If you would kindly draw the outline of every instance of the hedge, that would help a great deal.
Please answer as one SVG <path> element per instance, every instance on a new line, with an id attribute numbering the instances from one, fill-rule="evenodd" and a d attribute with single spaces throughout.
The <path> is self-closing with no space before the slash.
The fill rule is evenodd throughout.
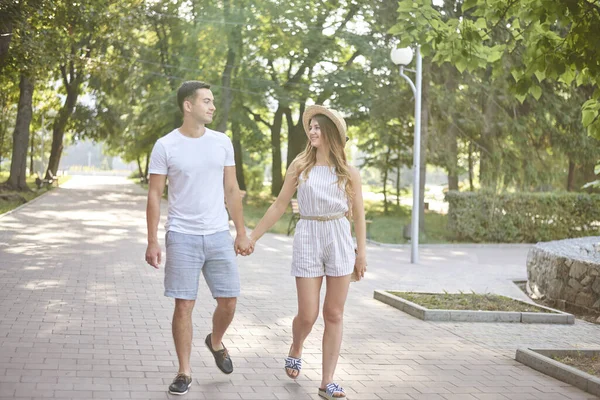
<path id="1" fill-rule="evenodd" d="M 518 193 L 498 194 L 486 192 L 461 192 L 451 191 L 446 194 L 446 200 L 449 204 L 448 219 L 448 229 L 452 240 L 474 242 L 533 243 L 540 241 L 558 240 L 568 238 L 599 235 L 600 229 L 600 194 L 570 193 Z"/>

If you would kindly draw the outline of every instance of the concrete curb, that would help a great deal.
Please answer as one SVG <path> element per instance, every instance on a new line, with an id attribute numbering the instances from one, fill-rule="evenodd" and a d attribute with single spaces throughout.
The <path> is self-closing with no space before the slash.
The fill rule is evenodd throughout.
<path id="1" fill-rule="evenodd" d="M 25 207 L 34 203 L 40 199 L 44 197 L 56 189 L 60 189 L 60 187 L 56 187 L 49 190 L 45 190 L 47 191 L 38 196 L 33 199 L 22 204 L 17 207 L 2 214 L 0 214 L 0 219 L 9 215 Z"/>
<path id="2" fill-rule="evenodd" d="M 600 396 L 600 379 L 577 369 L 552 359 L 553 356 L 567 356 L 579 354 L 590 356 L 600 356 L 600 349 L 585 349 L 580 350 L 568 349 L 518 349 L 515 356 L 515 360 L 527 366 L 561 381 L 579 388 L 593 395 Z"/>
<path id="3" fill-rule="evenodd" d="M 557 324 L 574 324 L 575 319 L 573 315 L 547 307 L 537 305 L 535 306 L 554 312 L 552 313 L 520 312 L 492 311 L 458 310 L 443 310 L 429 309 L 381 290 L 377 290 L 373 292 L 375 299 L 394 307 L 415 317 L 427 321 L 475 322 L 505 322 Z M 521 303 L 531 306 L 531 304 L 511 297 L 510 298 Z"/>

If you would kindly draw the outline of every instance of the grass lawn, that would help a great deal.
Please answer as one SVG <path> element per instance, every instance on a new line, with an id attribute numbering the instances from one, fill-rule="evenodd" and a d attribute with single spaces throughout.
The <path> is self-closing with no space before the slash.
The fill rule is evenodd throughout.
<path id="1" fill-rule="evenodd" d="M 552 311 L 523 303 L 504 296 L 489 294 L 466 293 L 452 294 L 445 293 L 441 294 L 437 294 L 405 292 L 390 292 L 389 293 L 429 309 L 458 310 L 504 311 L 523 312 L 537 312 L 552 313 Z"/>
<path id="2" fill-rule="evenodd" d="M 39 191 L 35 184 L 36 175 L 28 177 L 26 181 L 31 191 L 29 192 L 21 192 L 9 190 L 0 190 L 0 195 L 7 195 L 11 197 L 20 197 L 20 199 L 12 199 L 8 200 L 0 198 L 0 214 L 3 214 L 35 198 L 51 189 L 47 189 L 43 186 Z M 0 184 L 6 181 L 9 176 L 9 171 L 5 172 L 0 172 Z M 59 185 L 70 179 L 70 176 L 61 176 L 59 179 Z"/>
<path id="3" fill-rule="evenodd" d="M 385 214 L 382 202 L 375 202 L 365 201 L 365 207 L 366 219 L 372 221 L 369 225 L 368 229 L 370 238 L 377 242 L 399 244 L 409 242 L 403 237 L 404 225 L 410 225 L 411 215 L 411 209 L 407 207 L 399 207 L 395 205 L 389 205 L 388 214 Z M 420 234 L 420 243 L 448 243 L 447 232 L 447 216 L 442 214 L 430 211 L 426 211 L 424 216 L 425 222 L 425 233 Z"/>
<path id="4" fill-rule="evenodd" d="M 263 198 L 249 198 L 244 205 L 244 217 L 247 228 L 254 229 L 257 224 L 264 215 L 271 204 L 269 201 Z M 269 231 L 272 233 L 287 234 L 288 225 L 292 215 L 291 206 L 289 206 L 286 211 L 279 220 Z"/>

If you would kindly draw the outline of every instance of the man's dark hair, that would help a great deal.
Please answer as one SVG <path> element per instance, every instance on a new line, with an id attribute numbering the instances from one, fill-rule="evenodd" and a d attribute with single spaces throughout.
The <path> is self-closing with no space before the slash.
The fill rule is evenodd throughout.
<path id="1" fill-rule="evenodd" d="M 184 101 L 193 99 L 198 89 L 210 89 L 210 85 L 204 82 L 198 81 L 185 81 L 179 88 L 177 93 L 177 97 L 179 108 L 183 114 L 183 105 Z"/>

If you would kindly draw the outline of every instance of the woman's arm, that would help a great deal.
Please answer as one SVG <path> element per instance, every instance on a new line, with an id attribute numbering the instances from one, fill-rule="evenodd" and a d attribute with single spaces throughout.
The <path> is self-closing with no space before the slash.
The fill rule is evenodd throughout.
<path id="1" fill-rule="evenodd" d="M 286 175 L 283 186 L 276 200 L 269 208 L 263 217 L 256 226 L 250 235 L 250 240 L 254 243 L 261 238 L 263 234 L 271 228 L 281 217 L 284 213 L 290 201 L 296 190 L 296 183 L 295 162 L 292 162 L 286 173 Z"/>
<path id="2" fill-rule="evenodd" d="M 366 227 L 364 205 L 362 194 L 362 187 L 360 173 L 355 167 L 351 167 L 351 182 L 354 195 L 352 203 L 352 211 L 354 224 L 354 228 L 357 242 L 357 250 L 356 263 L 355 265 L 359 272 L 360 277 L 363 277 L 366 270 Z"/>

